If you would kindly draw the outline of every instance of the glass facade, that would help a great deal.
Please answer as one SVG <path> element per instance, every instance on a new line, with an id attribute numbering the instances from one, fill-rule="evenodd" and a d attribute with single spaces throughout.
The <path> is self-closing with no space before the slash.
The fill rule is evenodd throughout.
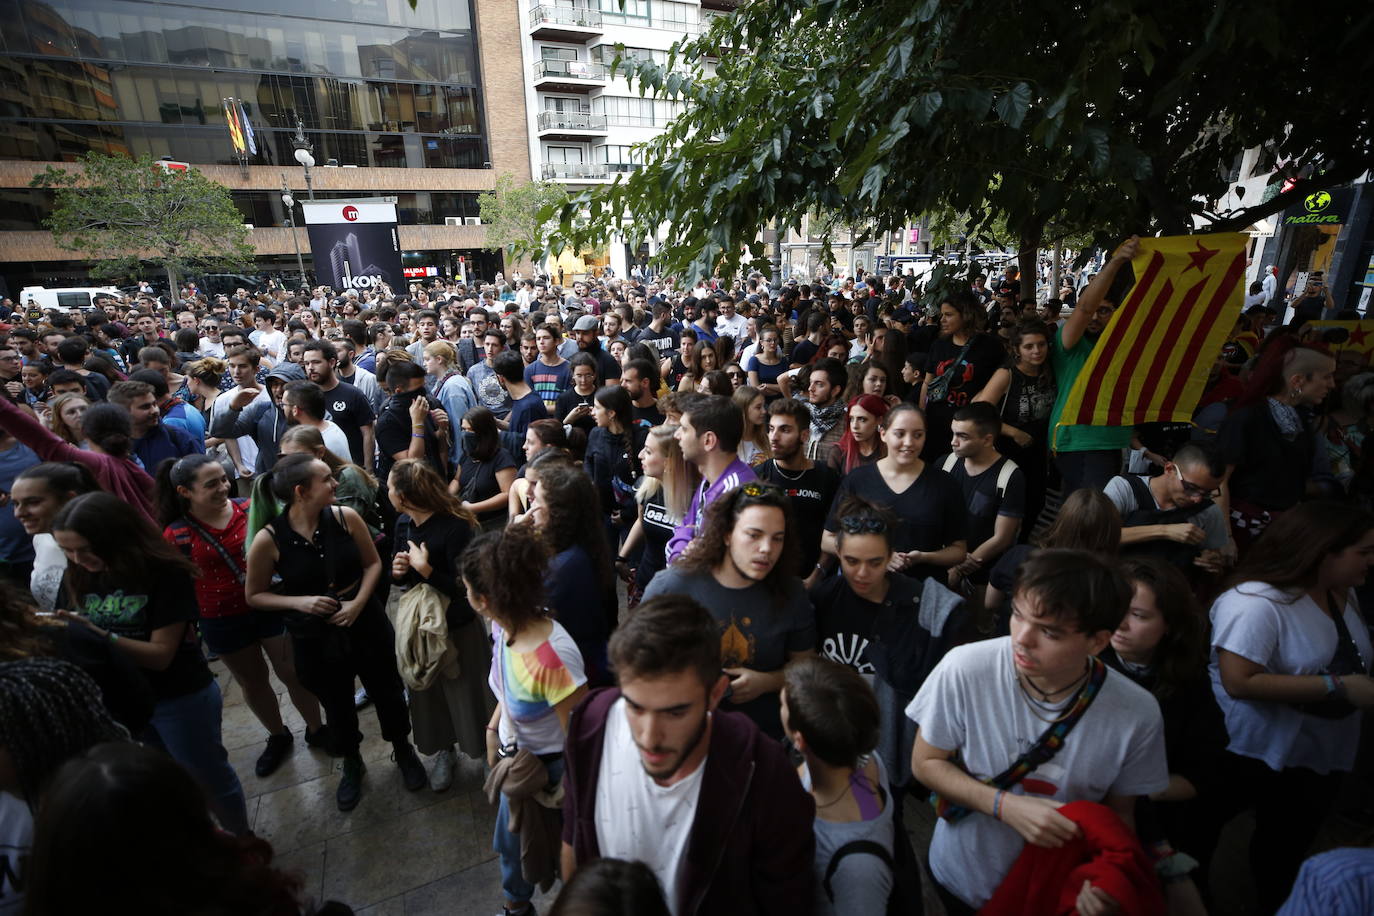
<path id="1" fill-rule="evenodd" d="M 296 123 L 303 124 L 317 161 L 372 167 L 490 168 L 477 51 L 469 0 L 418 3 L 416 11 L 404 0 L 239 0 L 232 9 L 139 0 L 0 0 L 0 159 L 70 160 L 89 150 L 165 156 L 197 163 L 236 163 L 222 107 L 223 98 L 238 98 L 255 136 L 257 151 L 247 162 L 258 165 L 293 164 Z"/>

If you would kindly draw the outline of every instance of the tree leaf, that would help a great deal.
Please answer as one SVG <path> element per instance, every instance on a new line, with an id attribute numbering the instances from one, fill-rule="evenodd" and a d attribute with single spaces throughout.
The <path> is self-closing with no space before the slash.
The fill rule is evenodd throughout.
<path id="1" fill-rule="evenodd" d="M 996 101 L 996 111 L 998 116 L 1007 126 L 1018 129 L 1022 126 L 1031 100 L 1031 87 L 1024 82 L 1019 82 L 1009 90 L 1001 94 Z"/>

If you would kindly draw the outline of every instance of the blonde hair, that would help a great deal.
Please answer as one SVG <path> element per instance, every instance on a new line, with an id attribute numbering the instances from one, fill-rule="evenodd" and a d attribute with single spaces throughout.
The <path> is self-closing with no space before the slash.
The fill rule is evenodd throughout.
<path id="1" fill-rule="evenodd" d="M 644 476 L 636 490 L 636 498 L 642 504 L 662 491 L 664 495 L 663 504 L 675 524 L 685 518 L 698 473 L 695 466 L 686 462 L 675 436 L 678 426 L 665 424 L 650 429 L 646 440 L 665 455 L 664 470 L 662 479 Z"/>
<path id="2" fill-rule="evenodd" d="M 370 488 L 377 488 L 377 481 L 373 475 L 365 469 L 345 458 L 337 455 L 328 449 L 318 428 L 302 424 L 288 428 L 282 436 L 281 443 L 299 443 L 327 465 L 337 480 L 344 468 L 352 468 L 358 472 Z"/>
<path id="3" fill-rule="evenodd" d="M 771 458 L 771 448 L 768 438 L 766 421 L 767 413 L 765 404 L 765 423 L 756 425 L 750 423 L 748 412 L 749 405 L 757 398 L 763 396 L 758 388 L 744 384 L 732 393 L 732 401 L 740 410 L 744 421 L 743 428 L 742 441 L 750 441 L 764 458 Z"/>
<path id="4" fill-rule="evenodd" d="M 88 406 L 95 406 L 86 394 L 68 392 L 50 400 L 49 407 L 50 426 L 53 432 L 67 442 L 80 447 L 85 439 L 84 433 L 80 430 L 73 430 L 62 420 L 61 415 L 65 406 L 73 400 L 79 399 L 87 402 Z"/>
<path id="5" fill-rule="evenodd" d="M 422 349 L 425 357 L 435 356 L 440 358 L 446 367 L 456 366 L 457 354 L 452 344 L 445 340 L 437 339 L 428 344 Z"/>

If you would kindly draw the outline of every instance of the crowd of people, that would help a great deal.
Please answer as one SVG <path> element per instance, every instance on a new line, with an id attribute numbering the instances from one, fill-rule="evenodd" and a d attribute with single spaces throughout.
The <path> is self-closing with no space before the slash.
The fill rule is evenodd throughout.
<path id="1" fill-rule="evenodd" d="M 1307 859 L 1332 816 L 1369 829 L 1370 629 L 1361 607 L 1374 554 L 1374 465 L 1362 452 L 1374 415 L 1374 371 L 1302 322 L 1277 327 L 1263 303 L 1245 309 L 1214 364 L 1192 423 L 1115 427 L 1061 424 L 1069 391 L 1113 317 L 1140 242 L 1130 238 L 1067 304 L 1023 289 L 1012 266 L 922 306 L 912 277 L 864 275 L 774 286 L 758 275 L 691 285 L 600 276 L 561 287 L 542 277 L 368 291 L 105 297 L 94 311 L 8 316 L 0 336 L 0 764 L 0 913 L 67 914 L 119 907 L 147 913 L 347 914 L 349 901 L 315 901 L 251 831 L 243 787 L 303 752 L 342 760 L 333 802 L 347 813 L 383 778 L 415 791 L 447 792 L 464 759 L 484 762 L 504 899 L 453 904 L 533 914 L 535 893 L 562 881 L 554 914 L 915 913 L 937 901 L 946 913 L 1198 914 L 1242 892 L 1209 880 L 1223 827 L 1253 809 L 1248 861 L 1255 913 L 1368 913 L 1374 905 L 1374 850 L 1348 846 Z M 263 731 L 253 774 L 236 772 L 222 743 L 222 691 L 211 664 L 226 668 Z M 366 773 L 359 710 L 371 704 L 397 773 Z M 929 848 L 912 848 L 903 805 L 929 799 L 938 818 Z M 298 736 L 285 724 L 284 699 L 305 723 Z"/>

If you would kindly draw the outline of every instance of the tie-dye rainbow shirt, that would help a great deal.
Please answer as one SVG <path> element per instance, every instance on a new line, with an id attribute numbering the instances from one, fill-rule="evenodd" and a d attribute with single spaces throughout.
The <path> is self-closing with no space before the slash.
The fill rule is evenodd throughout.
<path id="1" fill-rule="evenodd" d="M 492 623 L 493 655 L 488 685 L 504 707 L 500 722 L 500 737 L 503 745 L 513 743 L 536 754 L 554 753 L 563 750 L 564 734 L 554 707 L 586 682 L 582 657 L 573 639 L 556 620 L 547 640 L 529 652 L 511 651 L 498 624 Z"/>

